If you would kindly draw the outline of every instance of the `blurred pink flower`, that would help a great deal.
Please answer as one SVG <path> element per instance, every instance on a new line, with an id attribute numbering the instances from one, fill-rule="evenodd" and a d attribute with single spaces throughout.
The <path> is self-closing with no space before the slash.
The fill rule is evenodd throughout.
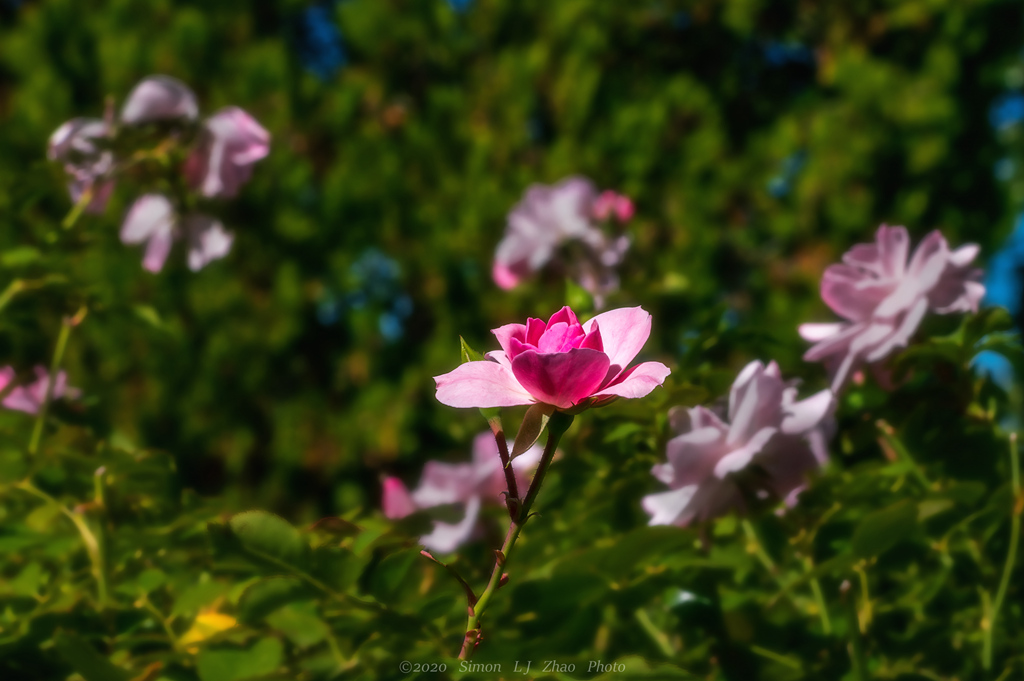
<path id="1" fill-rule="evenodd" d="M 221 223 L 213 218 L 202 214 L 190 214 L 180 220 L 169 198 L 160 194 L 146 194 L 137 199 L 127 213 L 121 228 L 121 241 L 126 244 L 145 244 L 143 267 L 152 272 L 159 272 L 163 267 L 174 241 L 184 237 L 188 244 L 188 264 L 191 270 L 197 271 L 213 260 L 224 257 L 230 250 L 233 242 L 233 235 L 225 231 Z"/>
<path id="2" fill-rule="evenodd" d="M 399 479 L 392 477 L 384 479 L 382 503 L 385 516 L 392 519 L 402 518 L 416 511 L 451 504 L 464 504 L 465 514 L 461 521 L 454 524 L 435 521 L 433 532 L 420 538 L 421 543 L 431 551 L 450 552 L 469 539 L 479 527 L 479 513 L 482 503 L 504 504 L 500 495 L 506 490 L 505 477 L 494 436 L 489 431 L 478 434 L 473 443 L 473 461 L 461 465 L 432 461 L 426 463 L 418 486 L 411 494 Z M 535 445 L 511 462 L 521 495 L 525 495 L 529 482 L 529 475 L 541 460 L 542 449 Z"/>
<path id="3" fill-rule="evenodd" d="M 747 365 L 736 379 L 730 391 L 726 421 L 707 408 L 675 409 L 670 414 L 673 430 L 678 433 L 667 445 L 667 462 L 651 469 L 654 476 L 670 487 L 671 491 L 649 495 L 643 499 L 643 508 L 651 516 L 650 525 L 686 525 L 695 519 L 702 521 L 747 507 L 744 496 L 734 474 L 747 470 L 745 484 L 760 498 L 774 497 L 792 505 L 805 484 L 806 473 L 824 464 L 827 458 L 826 445 L 834 400 L 832 392 L 827 389 L 798 402 L 796 398 L 797 390 L 794 382 L 784 382 L 774 360 L 766 366 L 758 360 Z"/>
<path id="4" fill-rule="evenodd" d="M 610 190 L 604 190 L 593 203 L 592 212 L 595 218 L 599 220 L 607 220 L 613 216 L 622 222 L 627 222 L 634 216 L 634 206 L 632 200 L 628 197 Z"/>
<path id="5" fill-rule="evenodd" d="M 190 184 L 207 197 L 235 197 L 241 186 L 251 178 L 252 165 L 269 154 L 270 134 L 245 111 L 233 106 L 223 109 L 204 121 L 199 143 L 186 163 L 185 172 Z"/>
<path id="6" fill-rule="evenodd" d="M 594 296 L 597 307 L 602 307 L 604 295 L 618 289 L 618 278 L 615 269 L 621 262 L 629 244 L 628 237 L 611 238 L 595 224 L 595 220 L 603 220 L 614 214 L 622 222 L 632 217 L 633 205 L 627 197 L 611 192 L 599 195 L 593 183 L 583 177 L 571 177 L 551 186 L 535 184 L 528 188 L 523 198 L 509 213 L 505 234 L 496 249 L 492 273 L 494 280 L 501 288 L 510 289 L 557 258 L 558 250 L 565 244 L 578 244 L 577 249 L 564 264 L 579 284 Z"/>
<path id="7" fill-rule="evenodd" d="M 798 331 L 805 340 L 817 343 L 804 354 L 805 361 L 823 361 L 832 378 L 832 389 L 838 391 L 851 373 L 866 363 L 877 362 L 908 343 L 928 310 L 943 314 L 955 312 L 976 311 L 986 289 L 979 281 L 983 271 L 970 267 L 980 248 L 970 243 L 952 251 L 939 231 L 933 231 L 924 238 L 908 261 L 909 238 L 905 228 L 882 225 L 877 232 L 874 244 L 858 244 L 843 255 L 843 264 L 829 265 L 822 279 L 821 292 L 825 303 L 847 321 L 828 324 L 802 324 Z"/>
<path id="8" fill-rule="evenodd" d="M 10 390 L 0 401 L 0 405 L 7 409 L 19 411 L 33 415 L 38 413 L 44 401 L 49 380 L 49 374 L 46 368 L 38 365 L 35 369 L 37 380 L 25 386 L 17 386 Z M 80 391 L 67 385 L 67 377 L 65 372 L 61 371 L 55 376 L 51 401 L 64 397 L 75 398 L 79 395 Z M 13 368 L 9 367 L 0 368 L 0 393 L 4 392 L 15 380 L 16 374 Z"/>
<path id="9" fill-rule="evenodd" d="M 91 192 L 91 198 L 85 210 L 90 213 L 103 213 L 114 187 L 114 182 L 109 176 L 114 166 L 113 152 L 103 146 L 111 134 L 111 126 L 101 119 L 75 118 L 63 124 L 51 136 L 48 143 L 48 158 L 62 163 L 65 171 L 69 177 L 68 189 L 73 202 L 77 203 L 85 192 Z"/>
<path id="10" fill-rule="evenodd" d="M 437 399 L 448 406 L 464 408 L 477 407 L 497 407 L 543 403 L 562 410 L 599 406 L 617 397 L 636 398 L 645 396 L 664 381 L 671 371 L 660 362 L 646 362 L 626 369 L 649 338 L 652 317 L 640 307 L 611 310 L 580 324 L 570 307 L 563 307 L 546 322 L 532 318 L 525 324 L 510 324 L 492 330 L 502 349 L 487 353 L 487 360 L 466 362 L 447 374 L 435 377 Z"/>
<path id="11" fill-rule="evenodd" d="M 161 75 L 154 75 L 144 79 L 136 85 L 125 100 L 120 116 L 121 122 L 131 125 L 138 125 L 160 121 L 170 121 L 178 119 L 195 120 L 198 116 L 198 104 L 195 96 L 191 89 L 179 80 L 172 77 Z"/>

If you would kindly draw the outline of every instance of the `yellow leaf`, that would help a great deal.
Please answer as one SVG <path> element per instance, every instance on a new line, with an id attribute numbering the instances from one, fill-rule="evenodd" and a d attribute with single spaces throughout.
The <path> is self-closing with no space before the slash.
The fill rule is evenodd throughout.
<path id="1" fill-rule="evenodd" d="M 194 644 L 204 641 L 226 630 L 236 626 L 237 622 L 235 618 L 225 614 L 216 612 L 201 612 L 196 618 L 192 626 L 179 640 L 179 644 L 185 647 L 191 652 L 195 652 L 197 648 Z"/>

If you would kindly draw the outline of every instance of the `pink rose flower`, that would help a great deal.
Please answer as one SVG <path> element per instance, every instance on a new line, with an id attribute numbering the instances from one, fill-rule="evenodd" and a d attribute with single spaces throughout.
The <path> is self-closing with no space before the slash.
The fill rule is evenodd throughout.
<path id="1" fill-rule="evenodd" d="M 258 122 L 242 109 L 232 106 L 223 109 L 205 120 L 199 143 L 186 163 L 185 172 L 190 184 L 207 197 L 235 197 L 241 186 L 251 178 L 253 164 L 267 156 L 269 152 L 270 135 Z"/>
<path id="2" fill-rule="evenodd" d="M 745 488 L 759 498 L 774 497 L 792 505 L 805 484 L 806 473 L 824 464 L 827 458 L 826 444 L 829 434 L 834 397 L 830 390 L 825 390 L 798 402 L 795 383 L 784 382 L 777 364 L 753 361 L 743 369 L 731 387 L 726 421 L 708 408 L 676 409 L 670 414 L 673 430 L 679 434 L 667 444 L 667 463 L 655 466 L 651 473 L 672 490 L 643 498 L 643 508 L 651 516 L 650 525 L 686 525 L 695 519 L 702 521 L 747 507 L 738 474 L 743 473 Z"/>
<path id="3" fill-rule="evenodd" d="M 599 195 L 593 183 L 583 177 L 570 177 L 552 186 L 534 185 L 529 188 L 523 198 L 509 213 L 505 235 L 497 247 L 492 272 L 495 283 L 503 289 L 512 289 L 524 279 L 556 260 L 562 265 L 557 253 L 563 244 L 572 243 L 578 246 L 565 264 L 573 277 L 594 296 L 598 307 L 602 306 L 604 295 L 618 289 L 618 278 L 614 270 L 621 262 L 630 242 L 627 237 L 610 238 L 595 224 L 595 220 L 603 220 L 614 214 L 623 222 L 632 217 L 633 205 L 627 197 L 611 192 Z"/>
<path id="4" fill-rule="evenodd" d="M 29 385 L 13 387 L 0 401 L 0 405 L 7 409 L 19 411 L 33 415 L 38 413 L 44 401 L 49 380 L 49 374 L 46 368 L 38 365 L 35 369 L 37 379 Z M 50 401 L 64 397 L 75 398 L 79 395 L 80 391 L 67 385 L 67 377 L 65 372 L 59 371 L 55 378 Z M 0 393 L 4 392 L 15 380 L 16 374 L 13 368 L 9 367 L 0 368 Z"/>
<path id="5" fill-rule="evenodd" d="M 77 203 L 86 191 L 92 192 L 91 200 L 85 208 L 86 212 L 98 214 L 104 211 L 114 188 L 114 182 L 108 178 L 114 166 L 114 158 L 111 150 L 103 148 L 103 142 L 110 138 L 111 128 L 107 122 L 100 119 L 76 118 L 65 123 L 52 134 L 48 143 L 48 158 L 62 163 L 65 171 L 69 178 L 68 189 L 73 202 Z"/>
<path id="6" fill-rule="evenodd" d="M 933 231 L 924 238 L 908 261 L 909 238 L 905 228 L 882 225 L 878 230 L 874 244 L 858 244 L 843 255 L 843 264 L 829 265 L 822 279 L 821 292 L 825 303 L 847 321 L 828 324 L 802 324 L 798 331 L 805 340 L 817 343 L 804 354 L 805 361 L 823 361 L 832 378 L 832 389 L 838 392 L 850 374 L 866 364 L 879 361 L 907 344 L 928 310 L 942 314 L 976 310 L 985 290 L 979 280 L 983 272 L 970 266 L 980 248 L 970 243 L 952 251 L 939 231 Z"/>
<path id="7" fill-rule="evenodd" d="M 139 82 L 127 97 L 121 111 L 120 120 L 127 125 L 138 125 L 160 121 L 169 121 L 178 119 L 195 120 L 198 116 L 198 103 L 192 90 L 179 80 L 172 77 L 161 75 L 154 75 L 146 78 Z"/>
<path id="8" fill-rule="evenodd" d="M 433 532 L 420 538 L 421 543 L 431 551 L 450 552 L 469 539 L 480 528 L 479 515 L 482 503 L 504 504 L 500 494 L 506 490 L 505 477 L 497 447 L 491 432 L 482 432 L 473 441 L 473 459 L 471 463 L 453 464 L 431 461 L 425 465 L 418 487 L 410 494 L 400 479 L 392 477 L 384 479 L 382 505 L 386 518 L 399 519 L 416 511 L 451 504 L 463 505 L 466 513 L 460 522 L 452 524 L 435 520 Z M 529 484 L 528 475 L 538 464 L 542 455 L 542 449 L 535 445 L 511 462 L 522 495 Z"/>
<path id="9" fill-rule="evenodd" d="M 181 221 L 169 198 L 160 194 L 146 194 L 135 201 L 126 216 L 121 229 L 121 241 L 126 244 L 145 244 L 143 267 L 152 272 L 159 272 L 163 267 L 174 241 L 184 237 L 188 244 L 188 265 L 192 271 L 197 271 L 213 260 L 226 256 L 233 244 L 233 235 L 225 231 L 221 223 L 213 218 L 202 214 L 189 214 Z"/>
<path id="10" fill-rule="evenodd" d="M 560 410 L 576 410 L 591 406 L 599 406 L 617 397 L 636 398 L 645 396 L 664 382 L 671 370 L 659 362 L 647 362 L 627 368 L 649 338 L 652 317 L 640 307 L 611 310 L 580 324 L 570 307 L 563 307 L 546 322 L 532 318 L 525 324 L 508 324 L 492 331 L 503 349 L 487 353 L 487 360 L 466 362 L 449 373 L 435 377 L 437 399 L 448 406 L 464 408 L 500 407 L 544 403 Z"/>

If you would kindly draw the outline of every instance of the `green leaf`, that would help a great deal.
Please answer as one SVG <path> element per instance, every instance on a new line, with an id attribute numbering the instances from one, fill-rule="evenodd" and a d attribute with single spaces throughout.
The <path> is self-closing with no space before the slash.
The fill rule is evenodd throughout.
<path id="1" fill-rule="evenodd" d="M 292 602 L 308 598 L 313 593 L 309 586 L 299 579 L 294 577 L 282 577 L 278 576 L 265 579 L 249 585 L 241 595 L 238 606 L 238 619 L 249 624 L 254 624 L 280 608 Z"/>
<path id="2" fill-rule="evenodd" d="M 907 537 L 917 527 L 918 513 L 917 505 L 907 499 L 887 508 L 866 515 L 857 526 L 851 541 L 851 547 L 854 554 L 862 558 L 868 558 L 880 555 Z"/>
<path id="3" fill-rule="evenodd" d="M 269 674 L 275 671 L 283 662 L 283 645 L 277 638 L 266 638 L 259 641 L 248 650 L 208 649 L 201 650 L 197 657 L 197 671 L 201 681 L 240 681 Z"/>
<path id="4" fill-rule="evenodd" d="M 131 678 L 131 674 L 117 667 L 97 651 L 92 645 L 73 634 L 60 631 L 54 638 L 54 646 L 61 658 L 72 667 L 87 681 L 127 681 Z"/>
<path id="5" fill-rule="evenodd" d="M 527 451 L 536 443 L 551 417 L 555 408 L 551 405 L 537 403 L 531 406 L 525 414 L 515 439 L 510 458 L 514 459 Z"/>
<path id="6" fill-rule="evenodd" d="M 308 567 L 309 545 L 299 531 L 279 516 L 262 511 L 251 511 L 234 515 L 227 525 L 210 524 L 210 532 L 220 552 L 240 554 L 253 562 L 276 571 L 292 569 L 303 571 Z"/>
<path id="7" fill-rule="evenodd" d="M 313 604 L 307 603 L 294 603 L 279 609 L 266 618 L 267 623 L 280 632 L 299 648 L 308 648 L 326 639 L 330 635 L 330 630 L 326 623 L 319 617 L 315 613 Z"/>
<path id="8" fill-rule="evenodd" d="M 474 350 L 465 340 L 461 335 L 460 337 L 460 343 L 462 363 L 473 361 L 482 361 L 485 359 L 483 355 Z"/>
<path id="9" fill-rule="evenodd" d="M 4 251 L 0 256 L 0 266 L 7 268 L 14 268 L 30 264 L 38 260 L 41 256 L 40 252 L 35 248 L 27 246 L 21 246 Z"/>
<path id="10" fill-rule="evenodd" d="M 383 559 L 373 570 L 370 585 L 370 593 L 382 602 L 391 603 L 395 600 L 408 574 L 416 562 L 423 559 L 418 550 L 409 550 L 392 554 Z"/>

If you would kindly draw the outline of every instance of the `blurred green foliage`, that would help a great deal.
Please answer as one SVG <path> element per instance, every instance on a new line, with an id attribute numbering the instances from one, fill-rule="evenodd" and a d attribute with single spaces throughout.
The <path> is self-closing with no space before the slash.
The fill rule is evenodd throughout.
<path id="1" fill-rule="evenodd" d="M 600 678 L 831 679 L 1013 679 L 1024 670 L 1019 566 L 1011 574 L 995 628 L 991 617 L 1006 559 L 1014 501 L 1006 436 L 998 425 L 1011 409 L 1008 397 L 966 368 L 976 350 L 993 346 L 1017 358 L 1020 349 L 1000 313 L 936 320 L 894 365 L 908 380 L 891 394 L 870 383 L 843 394 L 831 468 L 787 514 L 722 519 L 703 529 L 648 528 L 638 500 L 659 487 L 648 472 L 663 457 L 668 407 L 718 400 L 747 360 L 775 358 L 787 374 L 824 386 L 821 367 L 802 363 L 797 323 L 832 319 L 816 292 L 821 271 L 852 243 L 869 240 L 879 222 L 907 225 L 915 237 L 939 227 L 951 242 L 995 246 L 1011 223 L 1011 202 L 991 171 L 1003 152 L 989 124 L 989 108 L 1020 51 L 1024 8 L 1010 0 L 585 2 L 476 0 L 462 13 L 441 0 L 346 0 L 329 6 L 345 42 L 347 64 L 324 80 L 302 66 L 301 0 L 201 3 L 160 0 L 0 1 L 0 285 L 28 282 L 0 312 L 0 366 L 48 365 L 63 318 L 85 305 L 89 317 L 72 331 L 64 365 L 84 399 L 54 406 L 39 456 L 25 459 L 34 423 L 24 414 L 0 411 L 0 678 L 11 679 L 222 681 L 249 679 L 408 678 L 399 661 L 448 665 L 419 678 L 498 678 L 458 671 L 466 602 L 457 581 L 417 553 L 423 518 L 388 524 L 377 511 L 383 472 L 413 480 L 427 458 L 465 460 L 483 419 L 436 404 L 432 378 L 460 362 L 459 335 L 480 351 L 496 347 L 487 329 L 586 300 L 559 278 L 543 277 L 507 294 L 490 281 L 490 260 L 507 212 L 528 185 L 579 173 L 632 196 L 638 208 L 619 291 L 608 306 L 643 305 L 656 320 L 645 354 L 675 368 L 666 386 L 648 398 L 581 415 L 565 440 L 516 555 L 510 582 L 493 601 L 475 663 L 556 660 L 576 668 L 539 678 L 598 678 L 588 660 L 619 661 L 629 668 Z M 47 136 L 69 117 L 96 116 L 151 72 L 175 75 L 196 90 L 205 113 L 231 103 L 250 111 L 273 135 L 272 152 L 221 218 L 238 235 L 231 255 L 194 275 L 178 259 L 157 276 L 141 270 L 138 250 L 121 245 L 117 230 L 134 188 L 122 182 L 107 213 L 60 227 L 70 207 L 61 170 L 45 158 Z M 495 508 L 491 534 L 452 560 L 472 584 L 483 584 L 504 528 Z M 381 320 L 402 295 L 412 303 L 398 330 Z M 993 671 L 981 671 L 987 637 L 995 649 Z M 506 410 L 506 427 L 514 428 L 523 410 Z"/>

